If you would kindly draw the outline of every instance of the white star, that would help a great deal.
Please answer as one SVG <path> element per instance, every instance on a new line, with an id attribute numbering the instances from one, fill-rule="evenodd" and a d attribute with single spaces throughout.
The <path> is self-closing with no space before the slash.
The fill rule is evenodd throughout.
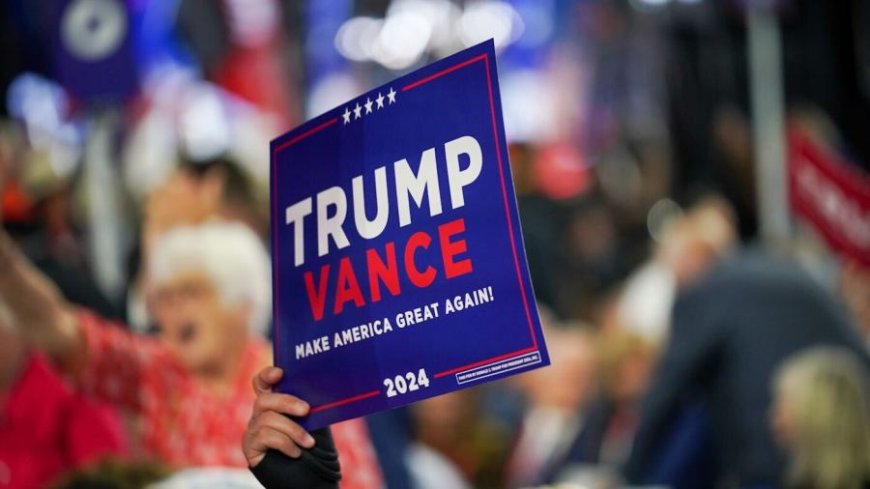
<path id="1" fill-rule="evenodd" d="M 365 104 L 364 105 L 366 110 L 366 114 L 371 113 L 372 111 L 372 107 L 373 103 L 370 98 L 367 98 L 367 100 Z"/>
<path id="2" fill-rule="evenodd" d="M 377 103 L 377 107 L 378 109 L 383 108 L 384 104 L 384 99 L 383 95 L 379 92 L 378 95 L 379 96 L 375 99 Z"/>
<path id="3" fill-rule="evenodd" d="M 361 112 L 362 108 L 360 107 L 359 103 L 357 103 L 353 111 L 355 120 L 356 119 L 359 119 L 361 116 Z"/>
<path id="4" fill-rule="evenodd" d="M 343 117 L 344 124 L 348 124 L 350 121 L 351 112 L 350 111 L 347 107 L 345 111 L 342 115 Z"/>
<path id="5" fill-rule="evenodd" d="M 391 104 L 395 103 L 396 99 L 396 93 L 391 86 L 390 90 L 387 95 L 388 97 L 389 103 Z"/>

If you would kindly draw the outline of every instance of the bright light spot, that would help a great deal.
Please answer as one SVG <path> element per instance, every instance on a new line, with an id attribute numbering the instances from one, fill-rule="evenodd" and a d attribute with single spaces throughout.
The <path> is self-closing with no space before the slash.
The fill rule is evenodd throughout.
<path id="1" fill-rule="evenodd" d="M 492 38 L 497 49 L 503 48 L 515 41 L 522 35 L 525 26 L 522 19 L 513 7 L 505 2 L 497 1 L 481 1 L 468 5 L 460 20 L 460 35 L 463 43 L 468 47 Z"/>
<path id="2" fill-rule="evenodd" d="M 382 19 L 378 19 L 370 17 L 355 17 L 348 20 L 341 26 L 336 35 L 335 40 L 335 46 L 339 53 L 348 59 L 359 62 L 371 60 L 374 46 L 379 36 L 384 23 Z"/>
<path id="3" fill-rule="evenodd" d="M 387 17 L 404 12 L 414 12 L 424 17 L 430 23 L 431 33 L 428 45 L 428 49 L 433 52 L 447 51 L 452 52 L 457 48 L 457 24 L 461 11 L 458 6 L 447 0 L 393 0 L 387 12 Z"/>
<path id="4" fill-rule="evenodd" d="M 650 13 L 658 10 L 664 7 L 668 4 L 674 0 L 629 0 L 629 4 L 636 10 L 641 12 Z"/>
<path id="5" fill-rule="evenodd" d="M 555 120 L 555 101 L 552 86 L 548 83 L 548 79 L 542 74 L 531 70 L 525 70 L 506 74 L 501 82 L 505 124 L 507 136 L 511 141 L 537 141 L 549 139 L 556 133 Z"/>
<path id="6" fill-rule="evenodd" d="M 387 17 L 381 30 L 373 52 L 374 60 L 389 69 L 398 70 L 408 68 L 416 62 L 424 52 L 428 44 L 432 30 L 432 26 L 428 19 L 417 11 L 403 10 Z"/>
<path id="7" fill-rule="evenodd" d="M 344 102 L 356 96 L 360 93 L 360 88 L 355 82 L 353 77 L 348 74 L 337 73 L 324 78 L 312 87 L 306 109 L 307 117 L 312 117 L 327 111 Z"/>
<path id="8" fill-rule="evenodd" d="M 360 62 L 374 61 L 391 70 L 403 70 L 416 64 L 427 51 L 440 56 L 448 54 L 464 46 L 474 45 L 492 38 L 497 49 L 502 49 L 508 45 L 521 39 L 525 29 L 523 18 L 509 3 L 503 1 L 485 0 L 471 1 L 463 10 L 450 0 L 394 0 L 388 8 L 385 19 L 369 17 L 354 17 L 345 22 L 336 34 L 334 43 L 337 50 L 347 59 Z M 552 35 L 553 23 L 544 8 L 530 8 L 529 20 L 533 29 L 522 41 L 530 45 L 542 44 Z"/>

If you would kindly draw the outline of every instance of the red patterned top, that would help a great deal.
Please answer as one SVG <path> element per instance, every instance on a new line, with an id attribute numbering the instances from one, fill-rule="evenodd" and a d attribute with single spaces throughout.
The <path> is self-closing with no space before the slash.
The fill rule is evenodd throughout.
<path id="1" fill-rule="evenodd" d="M 250 417 L 255 396 L 250 385 L 251 378 L 262 368 L 270 363 L 271 349 L 266 342 L 253 337 L 246 347 L 238 373 L 229 392 L 217 393 L 201 383 L 175 358 L 167 347 L 158 339 L 133 334 L 83 310 L 79 315 L 88 351 L 87 362 L 81 377 L 81 385 L 84 390 L 134 414 L 134 428 L 142 454 L 177 467 L 220 466 L 246 467 L 247 463 L 241 449 L 243 435 Z M 378 489 L 382 487 L 381 476 L 365 425 L 360 419 L 332 426 L 344 477 L 342 489 Z"/>

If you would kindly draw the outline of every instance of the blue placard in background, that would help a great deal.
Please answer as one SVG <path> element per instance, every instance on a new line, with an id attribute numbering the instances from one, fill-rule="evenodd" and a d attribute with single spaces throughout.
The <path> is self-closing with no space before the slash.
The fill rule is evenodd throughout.
<path id="1" fill-rule="evenodd" d="M 138 91 L 138 69 L 132 43 L 132 33 L 135 21 L 129 0 L 62 0 L 58 2 L 54 33 L 54 64 L 56 75 L 61 84 L 77 99 L 90 104 L 114 104 L 123 102 Z"/>
<path id="2" fill-rule="evenodd" d="M 525 259 L 505 140 L 493 45 L 490 40 L 383 85 L 279 137 L 271 143 L 271 197 L 275 363 L 286 371 L 278 390 L 306 399 L 313 409 L 302 425 L 311 429 L 486 382 L 549 364 Z"/>

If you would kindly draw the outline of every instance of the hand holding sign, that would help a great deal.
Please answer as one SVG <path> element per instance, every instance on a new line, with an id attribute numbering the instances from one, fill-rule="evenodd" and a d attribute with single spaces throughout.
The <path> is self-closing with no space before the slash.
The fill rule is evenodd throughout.
<path id="1" fill-rule="evenodd" d="M 412 402 L 548 364 L 525 259 L 507 155 L 497 86 L 493 44 L 481 44 L 382 86 L 287 133 L 272 142 L 272 203 L 275 360 L 286 373 L 278 389 L 312 403 L 311 412 L 300 424 L 309 429 Z"/>
<path id="2" fill-rule="evenodd" d="M 262 460 L 269 449 L 275 449 L 292 458 L 298 458 L 304 448 L 313 448 L 314 441 L 310 434 L 289 418 L 289 416 L 302 416 L 307 414 L 309 407 L 304 401 L 288 395 L 272 392 L 272 386 L 279 381 L 283 373 L 278 367 L 267 367 L 259 372 L 252 380 L 252 386 L 257 397 L 251 418 L 243 440 L 243 451 L 250 467 L 256 467 Z"/>

